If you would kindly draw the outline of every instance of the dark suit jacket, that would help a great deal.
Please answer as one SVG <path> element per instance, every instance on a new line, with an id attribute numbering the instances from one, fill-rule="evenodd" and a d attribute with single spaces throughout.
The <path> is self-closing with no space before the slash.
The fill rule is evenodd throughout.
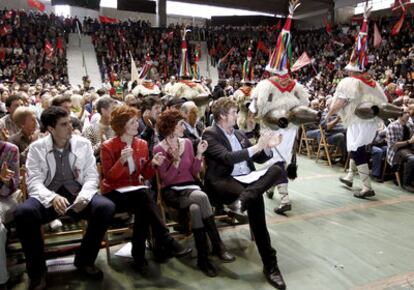
<path id="1" fill-rule="evenodd" d="M 217 125 L 214 125 L 209 127 L 205 130 L 202 138 L 208 142 L 208 148 L 205 153 L 207 168 L 205 179 L 208 183 L 214 182 L 214 180 L 221 178 L 226 178 L 230 176 L 234 168 L 234 165 L 243 161 L 247 161 L 248 166 L 252 171 L 255 170 L 254 162 L 259 163 L 263 163 L 271 158 L 263 151 L 257 153 L 250 158 L 247 148 L 252 145 L 246 135 L 241 131 L 235 129 L 235 134 L 241 145 L 242 150 L 232 152 L 231 145 L 224 133 Z"/>
<path id="2" fill-rule="evenodd" d="M 183 133 L 183 137 L 186 138 L 190 139 L 192 141 L 193 147 L 195 154 L 197 151 L 197 146 L 200 141 L 200 138 L 195 135 L 186 127 Z M 196 129 L 199 136 L 202 136 L 202 132 L 204 131 L 204 127 L 203 123 L 199 121 L 199 122 L 196 123 Z"/>

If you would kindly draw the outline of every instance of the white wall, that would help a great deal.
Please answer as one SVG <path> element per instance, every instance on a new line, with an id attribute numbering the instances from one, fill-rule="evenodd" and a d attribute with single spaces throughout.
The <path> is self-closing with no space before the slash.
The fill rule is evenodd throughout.
<path id="1" fill-rule="evenodd" d="M 71 11 L 71 16 L 78 16 L 78 18 L 82 20 L 86 16 L 90 16 L 93 18 L 98 18 L 99 15 L 104 15 L 112 18 L 116 18 L 122 20 L 128 19 L 150 21 L 151 25 L 155 27 L 157 23 L 156 14 L 142 13 L 128 11 L 124 11 L 111 8 L 101 7 L 99 11 L 95 10 L 87 9 L 79 7 L 70 7 Z M 204 26 L 206 22 L 206 19 L 200 18 L 196 18 L 184 16 L 172 15 L 167 15 L 167 25 L 171 23 L 176 24 L 174 23 L 193 25 Z M 29 7 L 26 0 L 0 0 L 0 9 L 6 7 L 10 9 L 15 9 L 34 10 L 33 8 Z M 46 8 L 45 12 L 49 14 L 54 12 L 54 8 L 51 4 L 51 2 L 46 2 L 39 0 L 45 4 Z"/>

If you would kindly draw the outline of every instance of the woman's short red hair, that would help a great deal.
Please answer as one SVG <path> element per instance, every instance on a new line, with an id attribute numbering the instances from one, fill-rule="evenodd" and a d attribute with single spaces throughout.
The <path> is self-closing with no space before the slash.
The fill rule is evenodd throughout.
<path id="1" fill-rule="evenodd" d="M 136 108 L 128 106 L 129 105 L 122 105 L 113 109 L 112 113 L 111 114 L 111 120 L 110 124 L 117 136 L 121 136 L 124 133 L 126 124 L 131 118 L 140 116 L 140 112 Z"/>

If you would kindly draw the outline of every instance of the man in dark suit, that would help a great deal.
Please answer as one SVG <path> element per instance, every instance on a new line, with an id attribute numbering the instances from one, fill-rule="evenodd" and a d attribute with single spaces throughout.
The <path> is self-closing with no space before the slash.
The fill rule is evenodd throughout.
<path id="1" fill-rule="evenodd" d="M 276 164 L 269 167 L 265 174 L 250 183 L 243 183 L 234 178 L 241 175 L 246 175 L 255 170 L 254 162 L 263 163 L 273 157 L 270 148 L 278 145 L 281 141 L 280 136 L 275 136 L 270 132 L 262 134 L 256 145 L 252 146 L 244 133 L 234 129 L 237 118 L 237 104 L 228 98 L 222 97 L 212 106 L 212 112 L 214 116 L 215 124 L 204 131 L 203 138 L 210 144 L 205 154 L 207 165 L 205 184 L 209 195 L 213 202 L 221 202 L 227 204 L 237 202 L 241 203 L 238 211 L 242 212 L 247 209 L 251 229 L 255 237 L 256 244 L 264 266 L 264 273 L 269 283 L 278 289 L 285 289 L 286 286 L 277 264 L 276 251 L 272 248 L 269 233 L 266 225 L 263 193 L 277 182 L 284 172 Z"/>

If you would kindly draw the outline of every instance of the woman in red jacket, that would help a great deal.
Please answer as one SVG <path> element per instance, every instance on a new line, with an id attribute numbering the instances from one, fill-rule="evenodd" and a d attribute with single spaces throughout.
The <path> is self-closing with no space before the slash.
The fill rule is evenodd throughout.
<path id="1" fill-rule="evenodd" d="M 104 142 L 101 149 L 102 176 L 101 187 L 101 192 L 115 203 L 117 212 L 132 211 L 135 217 L 132 240 L 132 256 L 137 266 L 141 268 L 147 265 L 145 258 L 145 241 L 148 236 L 150 225 L 156 241 L 156 246 L 154 250 L 154 257 L 161 258 L 174 256 L 181 257 L 191 252 L 191 248 L 184 248 L 171 237 L 163 221 L 150 189 L 144 184 L 144 180 L 150 179 L 155 175 L 154 167 L 162 164 L 164 157 L 159 154 L 155 155 L 152 160 L 149 160 L 148 147 L 146 141 L 137 138 L 139 110 L 126 105 L 122 105 L 114 109 L 111 115 L 111 126 L 117 136 Z"/>

